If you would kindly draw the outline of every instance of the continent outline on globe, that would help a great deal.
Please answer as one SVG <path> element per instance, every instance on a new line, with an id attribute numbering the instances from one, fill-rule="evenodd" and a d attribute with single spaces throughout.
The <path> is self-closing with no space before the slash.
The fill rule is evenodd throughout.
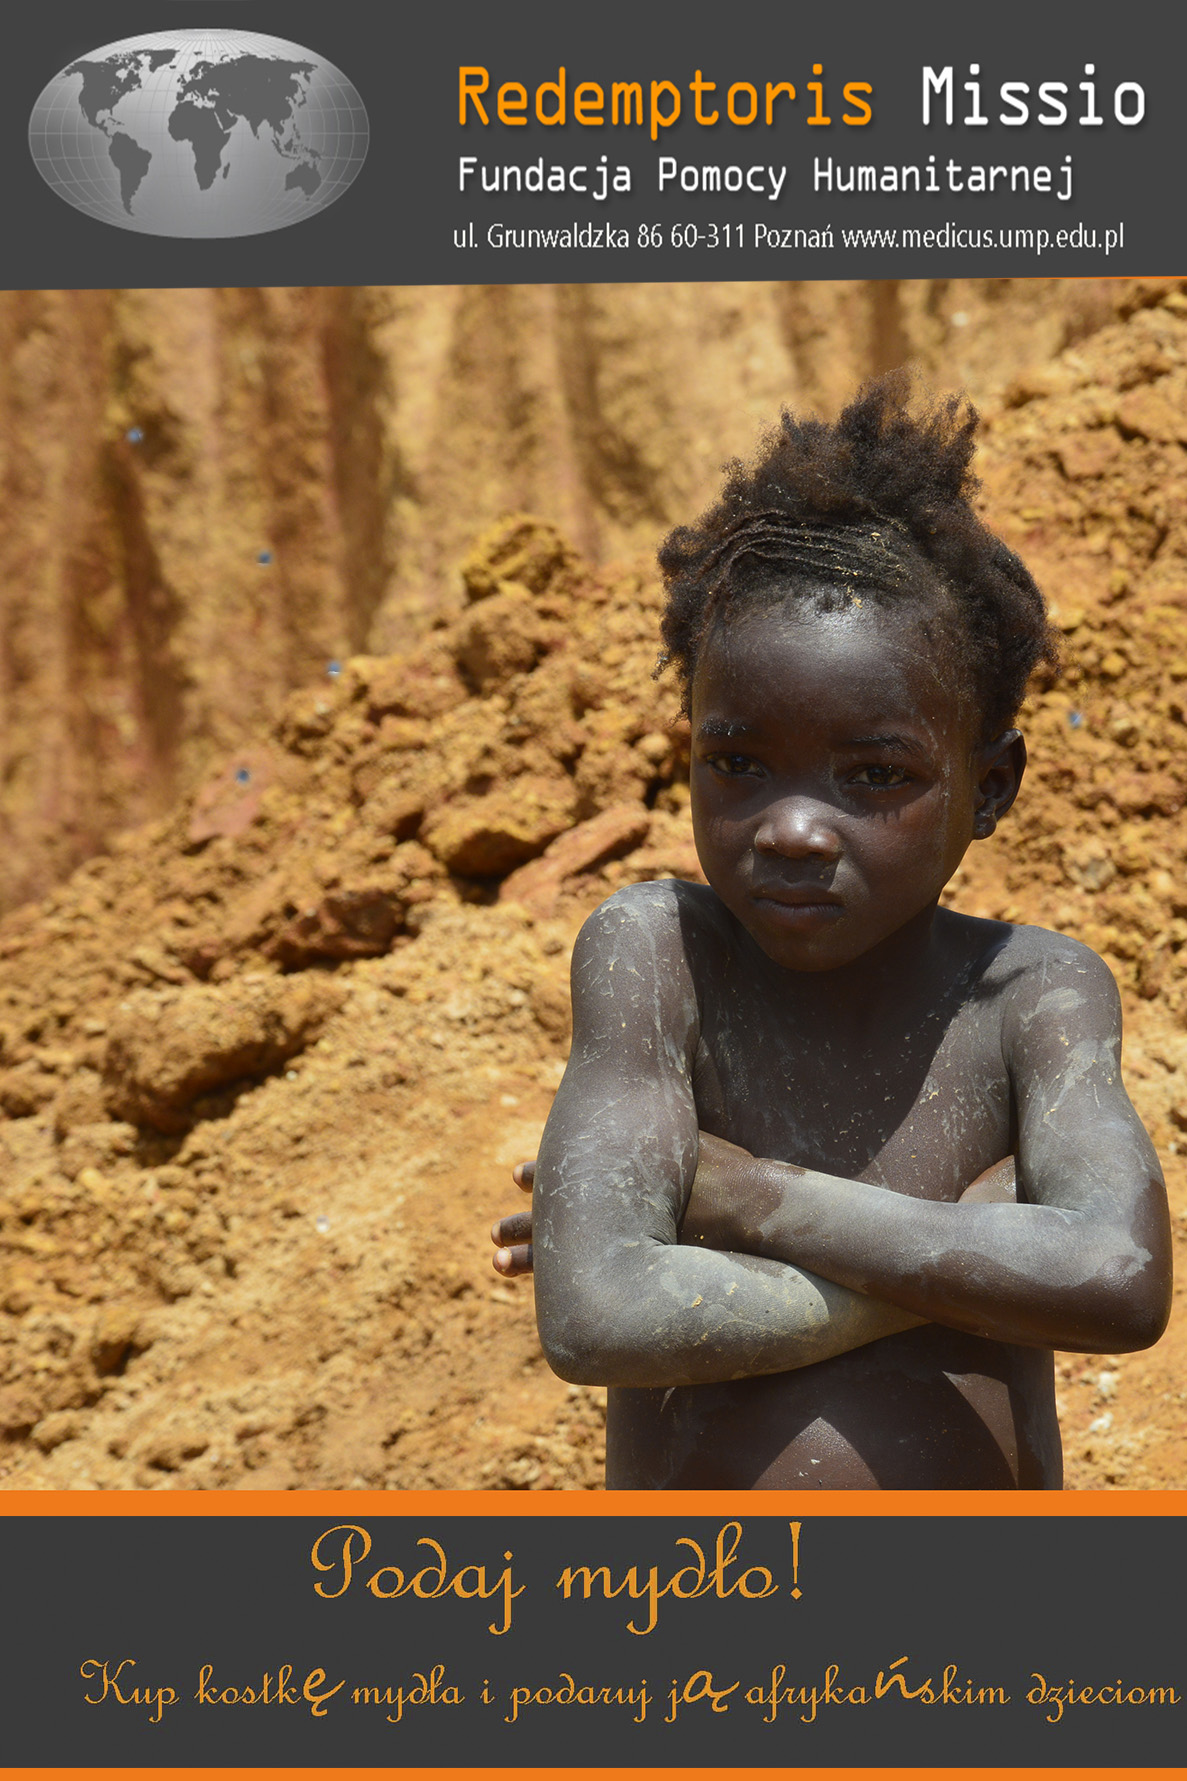
<path id="1" fill-rule="evenodd" d="M 333 64 L 296 44 L 250 31 L 166 30 L 112 43 L 76 58 L 47 84 L 30 114 L 30 149 L 43 179 L 68 203 L 101 221 L 165 236 L 218 237 L 259 233 L 287 226 L 323 209 L 353 183 L 366 154 L 370 134 L 366 111 L 354 85 Z"/>

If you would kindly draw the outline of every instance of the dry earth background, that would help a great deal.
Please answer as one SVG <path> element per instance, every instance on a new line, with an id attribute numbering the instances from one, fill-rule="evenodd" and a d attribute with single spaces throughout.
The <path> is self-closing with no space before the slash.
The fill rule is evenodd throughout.
<path id="1" fill-rule="evenodd" d="M 747 451 L 784 403 L 833 413 L 861 377 L 908 360 L 937 388 L 967 387 L 986 415 L 980 465 L 987 516 L 1039 574 L 1066 638 L 1065 675 L 1034 690 L 1026 718 L 1033 768 L 1020 806 L 992 845 L 975 849 L 951 892 L 973 911 L 1064 928 L 1105 952 L 1123 988 L 1130 1087 L 1167 1164 L 1181 1268 L 1187 1225 L 1187 880 L 1187 286 L 1118 280 L 909 283 L 23 293 L 0 296 L 0 431 L 5 491 L 0 578 L 0 1483 L 11 1488 L 590 1487 L 601 1474 L 601 1394 L 554 1380 L 536 1351 L 529 1286 L 495 1281 L 484 1227 L 513 1198 L 506 1167 L 533 1147 L 566 1056 L 568 951 L 583 914 L 619 883 L 697 871 L 686 822 L 686 759 L 670 687 L 650 681 L 659 593 L 650 557 L 659 535 L 712 496 L 724 458 Z M 1187 1478 L 1182 1315 L 1156 1350 L 1132 1357 L 1060 1357 L 1060 1403 L 1072 1487 L 1181 1487 Z"/>

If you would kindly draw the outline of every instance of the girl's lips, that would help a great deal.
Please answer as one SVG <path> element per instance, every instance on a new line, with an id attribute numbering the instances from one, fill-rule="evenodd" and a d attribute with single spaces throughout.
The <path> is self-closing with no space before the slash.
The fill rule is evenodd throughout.
<path id="1" fill-rule="evenodd" d="M 781 924 L 804 926 L 837 918 L 843 913 L 843 903 L 836 897 L 820 890 L 799 892 L 767 891 L 756 893 L 754 899 L 768 916 Z"/>
<path id="2" fill-rule="evenodd" d="M 818 886 L 796 888 L 778 887 L 759 889 L 753 893 L 755 900 L 793 909 L 806 908 L 841 908 L 841 899 L 834 894 Z"/>

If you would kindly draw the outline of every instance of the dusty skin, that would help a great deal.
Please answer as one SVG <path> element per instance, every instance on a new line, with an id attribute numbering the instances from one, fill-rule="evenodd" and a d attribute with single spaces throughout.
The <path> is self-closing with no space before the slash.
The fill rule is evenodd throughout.
<path id="1" fill-rule="evenodd" d="M 1051 1349 L 1122 1352 L 1154 1343 L 1169 1313 L 1169 1232 L 1159 1164 L 1119 1080 L 1119 1004 L 1108 969 L 1075 941 L 938 910 L 939 895 L 973 838 L 986 838 L 1013 801 L 1026 757 L 1015 733 L 977 747 L 966 698 L 939 683 L 913 622 L 866 610 L 792 619 L 780 608 L 718 626 L 702 658 L 693 692 L 692 820 L 709 886 L 643 885 L 607 901 L 586 924 L 573 957 L 574 1047 L 534 1171 L 537 1314 L 546 1355 L 563 1378 L 609 1384 L 607 1484 L 622 1488 L 1057 1488 L 1062 1480 Z M 1017 1158 L 1018 1203 L 960 1196 L 1006 1155 Z M 699 1129 L 725 1142 L 698 1176 Z"/>

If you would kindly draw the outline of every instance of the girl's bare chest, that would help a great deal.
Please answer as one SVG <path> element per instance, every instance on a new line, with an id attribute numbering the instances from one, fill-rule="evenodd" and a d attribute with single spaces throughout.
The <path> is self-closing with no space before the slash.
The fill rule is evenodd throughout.
<path id="1" fill-rule="evenodd" d="M 752 1005 L 744 1011 L 724 1000 L 704 1014 L 694 1080 L 699 1124 L 759 1155 L 886 1185 L 926 1197 L 955 1198 L 973 1178 L 1012 1150 L 1011 1092 L 1002 1059 L 999 1033 L 990 1008 L 963 1009 L 855 1038 L 838 1032 L 802 1031 L 787 1019 L 767 1018 Z"/>

